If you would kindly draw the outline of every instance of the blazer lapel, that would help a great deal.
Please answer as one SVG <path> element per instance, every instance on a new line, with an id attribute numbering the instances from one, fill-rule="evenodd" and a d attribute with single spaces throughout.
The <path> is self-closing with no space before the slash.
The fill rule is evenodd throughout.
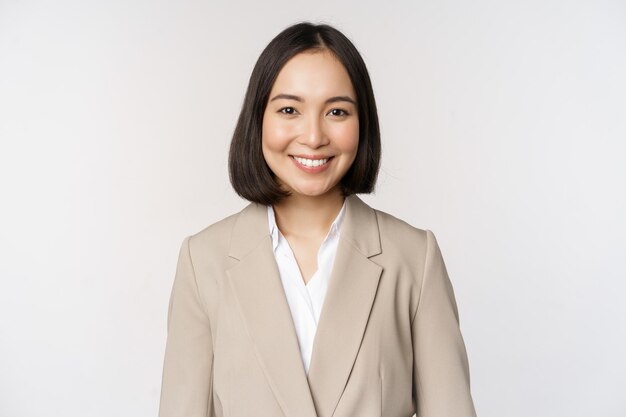
<path id="1" fill-rule="evenodd" d="M 229 256 L 239 260 L 238 264 L 226 271 L 230 283 L 268 382 L 287 417 L 330 417 L 339 402 L 360 346 L 383 268 L 368 258 L 381 252 L 378 224 L 374 210 L 354 194 L 346 198 L 346 211 L 340 231 L 340 239 L 315 337 L 308 379 L 301 358 L 297 336 L 274 256 L 269 231 L 266 206 L 252 202 L 240 212 L 232 232 Z"/>
<path id="2" fill-rule="evenodd" d="M 239 260 L 238 264 L 226 271 L 249 334 L 255 347 L 257 356 L 270 386 L 278 402 L 286 417 L 317 417 L 309 388 L 303 363 L 300 355 L 299 344 L 288 303 L 283 289 L 279 271 L 274 256 L 267 215 L 267 206 L 251 202 L 239 215 L 232 232 L 229 256 Z"/>
<path id="3" fill-rule="evenodd" d="M 309 385 L 315 403 L 318 417 L 328 417 L 332 416 L 345 387 L 359 349 L 376 293 L 383 268 L 368 258 L 381 252 L 378 224 L 374 210 L 355 195 L 347 197 L 346 212 L 340 231 L 340 239 L 329 283 L 315 337 L 312 356 L 308 376 Z"/>

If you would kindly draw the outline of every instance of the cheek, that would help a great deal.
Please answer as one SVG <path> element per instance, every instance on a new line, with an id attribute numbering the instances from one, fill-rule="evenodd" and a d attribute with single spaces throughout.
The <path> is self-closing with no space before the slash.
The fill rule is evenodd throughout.
<path id="1" fill-rule="evenodd" d="M 263 121 L 262 134 L 262 138 L 263 148 L 270 150 L 280 150 L 286 147 L 292 135 L 291 128 L 287 125 L 270 117 L 266 117 Z"/>
<path id="2" fill-rule="evenodd" d="M 337 145 L 342 151 L 347 153 L 352 152 L 356 152 L 358 147 L 359 133 L 359 126 L 358 120 L 352 123 L 346 123 L 338 124 L 333 127 L 332 136 L 334 138 Z"/>

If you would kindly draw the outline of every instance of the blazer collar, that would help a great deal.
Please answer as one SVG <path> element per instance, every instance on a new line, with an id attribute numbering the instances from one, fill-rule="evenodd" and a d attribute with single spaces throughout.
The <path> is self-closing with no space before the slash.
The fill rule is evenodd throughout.
<path id="1" fill-rule="evenodd" d="M 363 256 L 370 257 L 381 253 L 380 239 L 376 216 L 373 208 L 368 205 L 356 195 L 346 196 L 344 220 L 341 229 L 341 238 L 352 244 Z M 239 260 L 256 247 L 261 239 L 270 234 L 268 225 L 267 212 L 267 206 L 257 203 L 249 203 L 239 214 L 233 228 L 229 250 L 229 256 Z"/>
<path id="2" fill-rule="evenodd" d="M 286 417 L 328 417 L 332 416 L 345 387 L 360 346 L 383 268 L 368 258 L 381 253 L 379 230 L 375 211 L 354 194 L 346 197 L 345 212 L 337 251 L 315 337 L 309 372 L 307 377 L 300 355 L 299 344 L 273 252 L 267 217 L 267 206 L 252 202 L 240 212 L 233 228 L 228 256 L 240 260 L 237 264 L 226 271 L 228 279 L 259 361 L 269 384 Z"/>

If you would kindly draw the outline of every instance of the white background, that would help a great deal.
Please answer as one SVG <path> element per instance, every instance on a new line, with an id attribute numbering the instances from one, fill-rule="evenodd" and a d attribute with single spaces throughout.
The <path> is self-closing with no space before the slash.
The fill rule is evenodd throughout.
<path id="1" fill-rule="evenodd" d="M 376 194 L 361 196 L 368 204 L 436 233 L 455 291 L 470 362 L 473 396 L 480 417 L 625 417 L 626 335 L 626 3 L 622 1 L 424 1 L 389 4 L 359 1 L 303 2 L 270 1 L 222 4 L 206 1 L 0 1 L 0 417 L 43 416 L 156 416 L 166 335 L 167 304 L 182 238 L 244 207 L 228 182 L 227 151 L 252 68 L 263 47 L 283 28 L 300 20 L 331 23 L 351 38 L 364 57 L 374 86 L 383 134 L 383 161 Z"/>

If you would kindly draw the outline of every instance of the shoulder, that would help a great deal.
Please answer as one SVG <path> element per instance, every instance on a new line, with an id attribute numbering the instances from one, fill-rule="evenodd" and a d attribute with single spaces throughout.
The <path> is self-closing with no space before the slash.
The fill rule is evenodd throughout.
<path id="1" fill-rule="evenodd" d="M 382 251 L 396 260 L 411 265 L 418 270 L 422 269 L 429 253 L 439 249 L 436 237 L 430 229 L 417 227 L 400 218 L 386 212 L 374 208 L 376 214 L 379 228 Z"/>
<path id="2" fill-rule="evenodd" d="M 235 212 L 217 221 L 188 236 L 189 242 L 189 248 L 191 255 L 204 253 L 221 254 L 226 254 L 228 251 L 232 230 L 237 219 L 241 212 Z"/>
<path id="3" fill-rule="evenodd" d="M 426 244 L 427 236 L 429 230 L 416 227 L 404 220 L 393 215 L 378 209 L 373 209 L 376 214 L 377 219 L 381 236 L 381 240 L 384 238 L 391 239 L 399 244 L 407 243 L 414 244 Z"/>

